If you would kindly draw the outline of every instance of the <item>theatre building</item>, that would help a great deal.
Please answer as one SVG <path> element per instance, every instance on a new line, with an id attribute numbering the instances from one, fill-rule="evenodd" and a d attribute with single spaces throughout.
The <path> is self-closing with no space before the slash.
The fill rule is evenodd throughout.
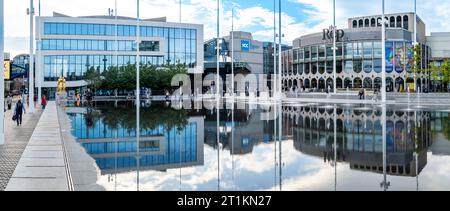
<path id="1" fill-rule="evenodd" d="M 381 77 L 382 67 L 382 62 L 386 62 L 387 92 L 403 92 L 409 89 L 428 89 L 430 82 L 430 75 L 424 72 L 416 74 L 412 72 L 414 53 L 413 48 L 414 32 L 414 13 L 386 14 L 387 25 L 386 30 L 386 58 L 382 58 L 382 33 L 381 16 L 372 16 L 348 18 L 348 29 L 337 29 L 337 76 L 336 81 L 337 89 L 348 90 L 365 88 L 371 90 L 381 87 L 382 81 Z M 333 63 L 333 35 L 331 29 L 325 29 L 321 32 L 302 36 L 293 41 L 293 49 L 283 52 L 283 78 L 284 91 L 297 90 L 324 91 L 328 89 L 333 89 L 334 78 Z M 426 24 L 417 16 L 417 42 L 422 46 L 420 68 L 424 69 L 428 68 L 428 64 L 431 57 L 431 50 L 426 43 Z M 413 87 L 415 78 L 417 83 L 417 87 Z"/>

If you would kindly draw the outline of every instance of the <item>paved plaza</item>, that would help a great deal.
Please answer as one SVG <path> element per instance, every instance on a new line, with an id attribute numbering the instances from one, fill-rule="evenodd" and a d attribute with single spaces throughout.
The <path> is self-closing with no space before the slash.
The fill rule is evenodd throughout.
<path id="1" fill-rule="evenodd" d="M 32 135 L 41 116 L 42 110 L 36 109 L 35 113 L 32 114 L 28 113 L 23 116 L 23 123 L 21 127 L 18 127 L 12 119 L 13 111 L 7 111 L 5 114 L 5 144 L 0 146 L 0 191 L 5 190 L 6 186 L 14 171 Z"/>

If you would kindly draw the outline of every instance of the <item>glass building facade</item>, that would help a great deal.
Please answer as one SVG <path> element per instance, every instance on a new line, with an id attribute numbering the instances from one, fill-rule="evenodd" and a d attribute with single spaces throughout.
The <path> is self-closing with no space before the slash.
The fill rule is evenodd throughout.
<path id="1" fill-rule="evenodd" d="M 318 157 L 323 157 L 325 162 L 334 160 L 335 151 L 333 146 L 336 138 L 337 148 L 337 161 L 348 163 L 351 169 L 379 173 L 383 173 L 383 114 L 381 110 L 359 111 L 346 108 L 339 108 L 335 110 L 315 107 L 294 107 L 288 106 L 283 108 L 283 115 L 287 119 L 283 124 L 289 130 L 287 134 L 292 135 L 296 149 L 306 154 Z M 421 111 L 413 112 L 407 112 L 395 110 L 388 110 L 386 114 L 386 151 L 388 156 L 387 167 L 388 174 L 400 176 L 417 176 L 427 163 L 427 151 L 433 143 L 432 125 L 431 120 L 434 113 Z M 419 157 L 419 164 L 417 173 L 415 157 L 416 153 Z"/>
<path id="2" fill-rule="evenodd" d="M 360 88 L 373 89 L 377 87 L 381 87 L 382 57 L 382 46 L 380 41 L 362 41 L 360 42 L 337 43 L 337 58 L 336 71 L 338 75 L 337 84 L 337 89 L 356 88 Z M 323 90 L 333 86 L 333 54 L 332 45 L 321 45 L 316 45 L 293 49 L 291 52 L 284 52 L 284 62 L 283 73 L 284 77 L 299 77 L 297 81 L 288 79 L 284 81 L 285 88 L 298 87 L 315 88 Z M 392 77 L 388 79 L 388 91 L 394 92 L 400 89 L 404 89 L 408 79 L 412 77 L 412 61 L 414 53 L 412 43 L 407 41 L 388 41 L 386 44 L 386 70 L 387 74 L 396 73 L 406 77 L 407 78 L 398 78 L 394 81 Z M 428 67 L 426 53 L 431 51 L 428 47 L 423 44 L 422 49 L 426 49 L 424 53 L 420 68 L 424 69 Z"/>
<path id="3" fill-rule="evenodd" d="M 65 77 L 68 82 L 68 87 L 82 87 L 84 83 L 69 83 L 72 82 L 81 81 L 85 72 L 92 68 L 102 72 L 113 66 L 122 66 L 136 63 L 136 35 L 137 31 L 136 20 L 121 18 L 115 23 L 114 18 L 109 16 L 101 17 L 76 18 L 70 17 L 37 17 L 37 45 L 40 52 L 37 57 L 41 62 L 38 68 L 42 70 L 41 79 L 44 87 L 57 87 L 55 82 L 61 76 Z M 139 46 L 141 58 L 140 63 L 159 66 L 166 65 L 182 64 L 187 67 L 189 73 L 195 73 L 203 71 L 203 25 L 171 23 L 160 21 L 142 20 L 140 30 L 141 42 Z"/>
<path id="4" fill-rule="evenodd" d="M 81 145 L 86 151 L 96 162 L 98 166 L 103 173 L 114 170 L 123 171 L 137 167 L 136 153 L 138 148 L 142 158 L 138 161 L 141 169 L 150 169 L 158 167 L 169 169 L 173 165 L 181 165 L 191 163 L 199 163 L 203 162 L 203 152 L 199 152 L 199 149 L 203 149 L 203 145 L 199 143 L 200 139 L 198 132 L 202 130 L 196 121 L 190 121 L 187 125 L 182 128 L 175 128 L 169 129 L 164 125 L 159 125 L 152 129 L 142 129 L 140 134 L 141 140 L 138 147 L 136 140 L 136 131 L 120 125 L 115 128 L 111 128 L 102 119 L 93 120 L 89 120 L 85 114 L 69 114 L 73 130 L 73 134 Z M 93 124 L 86 124 L 90 122 Z"/>
<path id="5" fill-rule="evenodd" d="M 413 60 L 414 56 L 412 39 L 413 33 L 401 25 L 392 27 L 387 30 L 386 53 L 386 58 L 382 57 L 381 26 L 368 24 L 367 27 L 354 27 L 349 29 L 343 30 L 344 37 L 339 40 L 336 45 L 336 85 L 337 89 L 359 89 L 364 88 L 370 90 L 379 89 L 382 85 L 381 75 L 383 62 L 386 62 L 387 84 L 387 92 L 399 92 L 406 91 L 408 86 L 413 88 L 414 78 L 417 80 L 417 87 L 426 88 L 429 83 L 429 76 L 425 74 L 413 73 Z M 334 86 L 333 45 L 332 39 L 324 39 L 323 33 L 317 33 L 304 36 L 294 41 L 294 49 L 283 52 L 283 82 L 285 91 L 290 91 L 299 89 L 303 90 L 324 91 L 328 89 L 332 90 Z M 419 65 L 420 70 L 429 68 L 429 63 L 431 52 L 430 48 L 424 44 L 420 44 L 421 48 L 421 56 L 422 60 Z M 350 28 L 354 19 L 349 19 Z M 423 39 L 418 43 L 424 43 Z M 372 20 L 376 20 L 375 16 Z M 418 32 L 419 35 L 423 33 Z"/>

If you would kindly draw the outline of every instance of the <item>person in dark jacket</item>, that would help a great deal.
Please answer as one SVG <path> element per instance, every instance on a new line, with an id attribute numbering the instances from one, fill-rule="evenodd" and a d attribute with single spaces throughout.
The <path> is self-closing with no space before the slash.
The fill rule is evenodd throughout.
<path id="1" fill-rule="evenodd" d="M 19 100 L 16 104 L 15 108 L 14 109 L 14 113 L 17 124 L 17 126 L 22 125 L 22 116 L 25 112 L 26 113 L 25 107 L 21 100 Z"/>

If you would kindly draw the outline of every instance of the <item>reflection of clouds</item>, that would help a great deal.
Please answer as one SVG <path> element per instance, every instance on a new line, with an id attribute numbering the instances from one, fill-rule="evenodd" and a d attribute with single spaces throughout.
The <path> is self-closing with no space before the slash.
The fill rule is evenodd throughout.
<path id="1" fill-rule="evenodd" d="M 279 190 L 279 166 L 275 166 L 275 147 L 273 143 L 256 145 L 252 154 L 232 156 L 229 151 L 220 151 L 220 190 Z M 323 158 L 305 155 L 293 149 L 293 140 L 283 142 L 282 149 L 282 190 L 289 191 L 318 190 L 334 191 L 335 179 L 335 170 L 329 163 L 324 163 Z M 217 150 L 205 145 L 205 164 L 201 166 L 190 167 L 181 169 L 181 190 L 195 191 L 202 190 L 217 190 L 218 175 L 217 170 Z M 434 156 L 429 152 L 428 159 L 428 164 L 419 176 L 420 190 L 450 190 L 450 164 L 450 156 Z M 379 185 L 383 180 L 383 174 L 351 170 L 349 163 L 338 163 L 337 172 L 337 190 L 366 190 L 379 191 L 383 189 Z M 180 169 L 171 169 L 166 172 L 146 171 L 140 173 L 140 189 L 147 191 L 176 191 L 180 189 Z M 387 176 L 388 180 L 391 184 L 388 190 L 416 190 L 416 177 Z M 117 175 L 117 190 L 136 190 L 136 172 Z M 108 176 L 102 176 L 97 183 L 103 186 L 108 190 L 114 190 L 114 182 L 108 182 Z M 234 171 L 233 168 L 233 158 L 234 160 Z M 277 153 L 277 163 L 279 158 Z"/>

